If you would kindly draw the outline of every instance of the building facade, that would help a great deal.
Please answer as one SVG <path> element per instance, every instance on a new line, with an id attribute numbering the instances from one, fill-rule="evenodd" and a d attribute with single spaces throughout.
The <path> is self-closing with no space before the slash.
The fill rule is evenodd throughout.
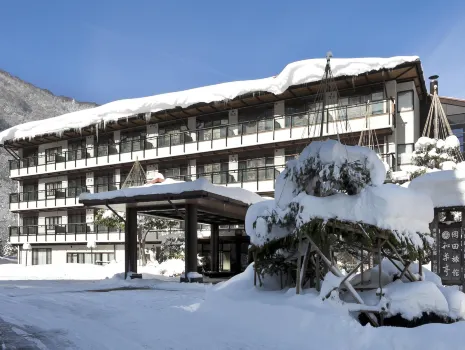
<path id="1" fill-rule="evenodd" d="M 361 133 L 369 129 L 375 134 L 376 144 L 372 147 L 394 171 L 409 163 L 411 147 L 420 135 L 421 116 L 427 109 L 427 93 L 419 60 L 403 63 L 394 68 L 374 70 L 355 76 L 341 76 L 334 79 L 339 97 L 327 96 L 324 112 L 327 121 L 321 123 L 320 105 L 315 101 L 321 81 L 290 86 L 282 93 L 250 92 L 229 100 L 198 104 L 182 108 L 178 107 L 153 113 L 141 113 L 104 125 L 90 125 L 80 130 L 66 130 L 59 135 L 53 134 L 39 135 L 29 138 L 4 140 L 4 149 L 14 156 L 9 165 L 11 179 L 17 182 L 17 192 L 10 194 L 9 210 L 17 214 L 17 224 L 9 228 L 10 243 L 19 247 L 19 263 L 25 264 L 27 253 L 29 264 L 68 263 L 105 263 L 112 260 L 122 260 L 124 252 L 124 232 L 94 224 L 95 210 L 82 207 L 78 199 L 81 192 L 101 192 L 120 188 L 137 158 L 149 177 L 158 171 L 168 178 L 190 181 L 203 176 L 218 185 L 244 188 L 266 196 L 274 196 L 274 185 L 276 177 L 284 168 L 286 161 L 296 156 L 311 140 L 318 139 L 322 130 L 324 138 L 336 138 L 338 134 L 343 143 L 357 144 Z M 224 272 L 242 268 L 237 259 L 246 259 L 248 241 L 241 227 L 220 227 L 220 266 Z M 208 227 L 199 227 L 199 251 L 208 256 Z M 147 239 L 149 249 L 160 243 L 159 233 L 152 231 Z M 97 242 L 97 249 L 89 250 L 86 243 L 92 240 Z M 21 249 L 26 242 L 31 243 L 32 251 Z M 243 256 L 236 254 L 239 248 Z M 338 115 L 338 122 L 332 121 Z"/>

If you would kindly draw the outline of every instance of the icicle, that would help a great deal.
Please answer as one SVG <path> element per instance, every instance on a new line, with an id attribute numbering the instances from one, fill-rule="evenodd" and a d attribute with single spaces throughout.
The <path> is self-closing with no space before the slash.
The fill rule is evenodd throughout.
<path id="1" fill-rule="evenodd" d="M 151 116 L 151 112 L 146 112 L 145 115 L 145 119 L 147 123 L 150 122 Z"/>

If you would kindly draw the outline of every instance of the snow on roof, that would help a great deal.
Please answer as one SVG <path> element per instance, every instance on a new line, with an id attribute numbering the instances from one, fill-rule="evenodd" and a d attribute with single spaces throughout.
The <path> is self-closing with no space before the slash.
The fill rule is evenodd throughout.
<path id="1" fill-rule="evenodd" d="M 169 179 L 162 183 L 126 188 L 118 190 L 98 193 L 82 193 L 79 198 L 80 202 L 94 200 L 106 200 L 124 197 L 129 198 L 142 195 L 171 194 L 179 194 L 192 191 L 204 191 L 226 197 L 250 205 L 264 200 L 265 199 L 253 192 L 244 189 L 213 185 L 206 179 L 201 178 L 190 182 L 176 181 Z"/>
<path id="2" fill-rule="evenodd" d="M 465 206 L 465 170 L 445 170 L 425 174 L 414 179 L 410 183 L 409 188 L 422 193 L 430 197 L 433 203 L 434 207 Z"/>
<path id="3" fill-rule="evenodd" d="M 66 114 L 48 119 L 46 123 L 42 120 L 21 124 L 0 132 L 0 144 L 13 139 L 32 138 L 39 135 L 48 134 L 56 134 L 60 135 L 66 130 L 78 130 L 91 125 L 98 125 L 103 122 L 104 124 L 137 114 L 162 111 L 178 107 L 185 108 L 200 103 L 208 103 L 233 99 L 244 94 L 261 91 L 268 92 L 278 95 L 282 93 L 292 86 L 321 80 L 325 67 L 326 59 L 309 59 L 288 64 L 278 76 L 260 79 L 230 82 L 213 85 L 176 92 L 161 94 L 142 98 L 119 100 L 97 107 Z M 401 64 L 419 60 L 418 56 L 398 56 L 389 58 L 352 58 L 348 59 L 338 58 L 331 59 L 332 72 L 334 77 L 343 76 L 354 76 L 372 71 L 384 69 L 391 69 Z"/>

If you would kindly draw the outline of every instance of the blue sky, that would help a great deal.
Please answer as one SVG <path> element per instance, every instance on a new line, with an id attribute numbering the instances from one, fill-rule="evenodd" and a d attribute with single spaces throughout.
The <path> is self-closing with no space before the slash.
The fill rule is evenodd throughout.
<path id="1" fill-rule="evenodd" d="M 0 28 L 0 68 L 53 93 L 73 97 L 78 100 L 102 103 L 124 98 L 139 97 L 229 81 L 266 77 L 279 73 L 286 64 L 301 59 L 323 57 L 329 49 L 337 57 L 350 57 L 416 55 L 421 57 L 426 77 L 432 74 L 440 74 L 440 94 L 465 98 L 465 4 L 462 0 L 434 1 L 341 1 L 257 1 L 237 0 L 233 2 L 209 1 L 153 1 L 91 0 L 45 1 L 10 0 L 2 2 Z"/>

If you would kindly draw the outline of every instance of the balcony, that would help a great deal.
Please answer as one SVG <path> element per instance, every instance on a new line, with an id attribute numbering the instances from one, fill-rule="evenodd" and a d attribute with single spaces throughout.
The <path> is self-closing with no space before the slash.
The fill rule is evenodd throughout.
<path id="1" fill-rule="evenodd" d="M 184 155 L 262 144 L 267 144 L 318 137 L 320 132 L 320 116 L 310 111 L 248 122 L 198 129 L 180 133 L 143 138 L 136 140 L 125 141 L 114 144 L 100 145 L 83 149 L 63 152 L 46 156 L 42 155 L 33 157 L 9 160 L 10 177 L 17 177 L 102 166 L 134 162 L 136 159 L 145 160 Z M 324 125 L 323 136 L 332 136 L 338 134 L 359 132 L 367 128 L 367 123 L 364 114 L 366 104 L 327 108 L 325 114 L 332 116 L 337 115 L 343 122 L 330 122 Z M 373 113 L 369 118 L 370 127 L 374 130 L 393 129 L 393 108 L 390 100 L 371 102 L 370 107 Z"/>
<path id="2" fill-rule="evenodd" d="M 98 242 L 124 242 L 124 230 L 115 229 L 97 225 L 90 223 L 79 223 L 75 224 L 47 225 L 21 226 L 9 226 L 9 242 L 13 244 L 21 244 L 26 242 L 33 243 L 61 243 L 65 242 L 74 243 L 85 243 L 90 240 L 94 240 Z M 174 228 L 168 230 L 164 230 L 157 235 L 156 231 L 149 232 L 146 239 L 147 242 L 156 242 L 167 237 L 184 237 L 184 229 Z M 210 233 L 210 230 L 199 229 L 199 238 L 208 237 Z M 231 235 L 234 235 L 234 231 L 230 231 L 229 227 L 222 227 L 220 232 L 227 232 Z"/>
<path id="3" fill-rule="evenodd" d="M 120 183 L 111 183 L 109 184 L 89 186 L 71 187 L 58 189 L 40 190 L 28 192 L 11 193 L 9 197 L 9 209 L 13 211 L 22 210 L 42 209 L 47 208 L 57 208 L 77 206 L 82 206 L 79 202 L 79 194 L 86 192 L 105 192 L 120 189 Z"/>
<path id="4" fill-rule="evenodd" d="M 24 226 L 10 226 L 9 229 L 10 243 L 22 243 L 27 242 L 36 243 L 57 242 L 85 242 L 92 240 L 110 242 L 119 242 L 124 241 L 124 230 L 114 229 L 87 223 L 78 223 L 74 224 L 46 225 Z"/>

